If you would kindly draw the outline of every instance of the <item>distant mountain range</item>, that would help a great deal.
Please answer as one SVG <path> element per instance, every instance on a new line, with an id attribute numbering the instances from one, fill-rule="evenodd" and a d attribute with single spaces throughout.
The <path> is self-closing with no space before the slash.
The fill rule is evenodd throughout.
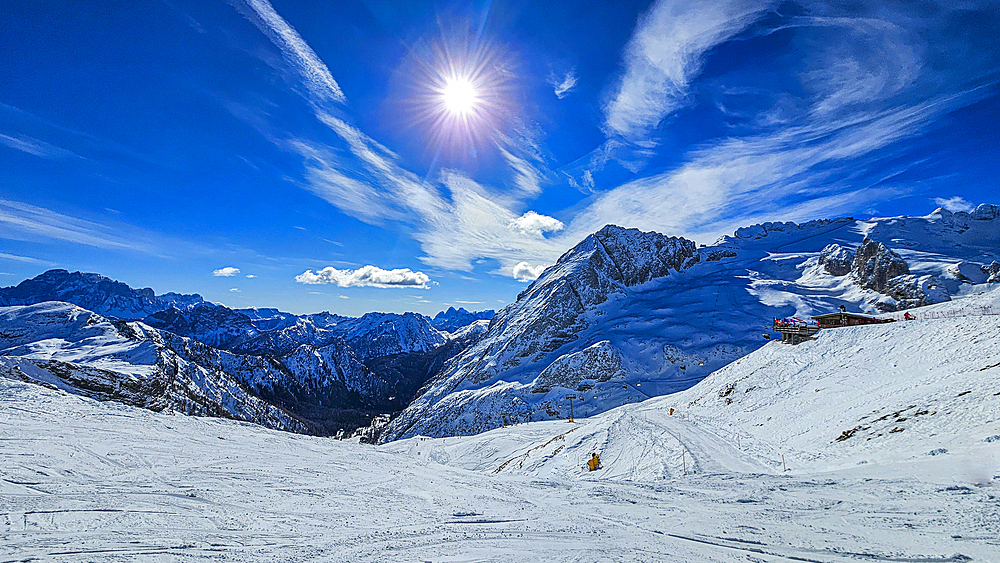
<path id="1" fill-rule="evenodd" d="M 425 382 L 448 360 L 484 332 L 480 319 L 492 317 L 492 312 L 475 313 L 451 309 L 438 315 L 451 332 L 433 327 L 431 318 L 417 314 L 369 313 L 357 319 L 328 313 L 296 315 L 272 309 L 233 309 L 205 301 L 200 295 L 157 294 L 151 289 L 137 289 L 97 274 L 51 270 L 15 286 L 0 289 L 0 360 L 16 358 L 20 375 L 68 388 L 80 393 L 160 409 L 249 420 L 271 427 L 320 434 L 348 432 L 371 423 L 374 417 L 401 410 Z M 129 350 L 155 348 L 155 354 L 120 354 L 111 350 Z M 77 319 L 88 318 L 83 333 Z M 31 342 L 32 338 L 46 341 L 46 345 Z M 34 329 L 39 326 L 47 327 L 43 334 Z"/>
<path id="2" fill-rule="evenodd" d="M 740 229 L 707 247 L 682 238 L 607 225 L 567 252 L 503 310 L 476 313 L 452 308 L 431 318 L 414 313 L 372 313 L 356 318 L 327 313 L 296 315 L 272 309 L 231 309 L 194 295 L 156 294 L 150 289 L 136 289 L 96 274 L 54 270 L 0 291 L 0 376 L 29 380 L 101 399 L 113 399 L 154 409 L 235 418 L 295 432 L 342 434 L 378 422 L 382 442 L 417 435 L 441 436 L 476 433 L 512 423 L 567 417 L 571 395 L 576 416 L 586 417 L 628 403 L 687 389 L 713 372 L 765 344 L 773 317 L 805 317 L 839 308 L 877 314 L 938 303 L 1000 281 L 1000 207 L 982 204 L 973 213 L 952 213 L 940 208 L 928 216 L 858 220 L 849 218 L 796 223 L 766 223 Z"/>
<path id="3" fill-rule="evenodd" d="M 859 220 L 845 218 L 804 223 L 766 223 L 743 228 L 709 246 L 699 247 L 689 240 L 609 226 L 588 237 L 553 264 L 511 304 L 496 314 L 485 335 L 450 362 L 382 433 L 383 442 L 418 435 L 434 437 L 476 433 L 519 422 L 568 417 L 572 394 L 576 416 L 590 416 L 623 404 L 687 389 L 709 374 L 765 344 L 773 317 L 804 317 L 845 308 L 876 314 L 946 301 L 976 285 L 1000 282 L 1000 207 L 982 204 L 973 213 L 952 213 L 942 208 L 927 216 Z"/>

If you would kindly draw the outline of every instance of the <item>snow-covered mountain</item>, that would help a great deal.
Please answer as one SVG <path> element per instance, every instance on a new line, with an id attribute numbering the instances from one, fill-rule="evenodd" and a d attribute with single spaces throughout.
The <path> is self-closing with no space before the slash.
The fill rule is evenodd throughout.
<path id="1" fill-rule="evenodd" d="M 913 321 L 822 330 L 816 339 L 794 346 L 773 342 L 720 369 L 686 391 L 622 406 L 568 426 L 564 420 L 507 427 L 476 436 L 420 441 L 421 451 L 430 459 L 465 469 L 549 479 L 588 477 L 581 461 L 594 452 L 605 462 L 599 478 L 651 482 L 681 478 L 685 473 L 702 473 L 804 473 L 848 470 L 861 466 L 916 466 L 933 462 L 940 474 L 985 485 L 1000 478 L 1000 425 L 1000 286 L 915 311 Z M 408 451 L 411 439 L 382 446 L 389 451 Z M 680 457 L 686 452 L 686 468 Z"/>
<path id="2" fill-rule="evenodd" d="M 53 270 L 13 287 L 0 289 L 0 296 L 6 304 L 31 305 L 49 302 L 72 302 L 86 309 L 86 304 L 108 313 L 102 316 L 107 322 L 130 323 L 143 327 L 137 334 L 157 334 L 160 340 L 169 341 L 176 335 L 211 348 L 213 354 L 223 359 L 206 369 L 223 369 L 226 375 L 245 384 L 249 392 L 301 419 L 293 429 L 325 434 L 369 425 L 374 416 L 399 411 L 443 364 L 484 332 L 474 323 L 453 335 L 433 328 L 428 317 L 417 314 L 370 313 L 356 319 L 327 313 L 296 315 L 269 308 L 232 309 L 202 300 L 199 296 L 157 295 L 151 289 L 135 290 L 125 284 L 94 274 Z M 162 408 L 158 390 L 148 386 L 138 386 L 129 397 L 106 393 L 94 395 Z M 19 313 L 0 320 L 0 330 L 9 329 Z M 52 361 L 64 361 L 81 369 L 94 367 L 61 357 Z M 109 374 L 107 380 L 127 381 L 127 376 Z M 101 340 L 88 340 L 98 356 Z M 225 411 L 212 408 L 198 410 L 203 414 Z M 265 420 L 265 426 L 284 427 Z"/>
<path id="3" fill-rule="evenodd" d="M 608 226 L 572 248 L 493 319 L 485 336 L 447 365 L 402 414 L 387 427 L 383 441 L 416 435 L 437 436 L 475 433 L 517 422 L 567 417 L 567 393 L 587 397 L 575 406 L 580 416 L 589 416 L 629 402 L 687 389 L 712 372 L 765 344 L 772 317 L 805 317 L 846 307 L 850 310 L 877 313 L 946 301 L 976 284 L 997 280 L 1000 266 L 1000 208 L 984 204 L 972 213 L 953 213 L 940 209 L 928 216 L 859 220 L 846 218 L 805 223 L 768 223 L 740 229 L 710 246 L 697 247 L 692 241 Z"/>
<path id="4" fill-rule="evenodd" d="M 495 310 L 487 310 L 475 312 L 470 312 L 461 307 L 457 309 L 450 307 L 446 311 L 442 311 L 435 315 L 430 323 L 438 330 L 451 333 L 468 326 L 480 320 L 491 320 L 495 315 Z"/>
<path id="5" fill-rule="evenodd" d="M 432 326 L 428 317 L 415 313 L 394 314 L 373 312 L 356 319 L 341 323 L 337 327 L 336 332 L 344 338 L 362 359 L 368 359 L 412 352 L 427 352 L 445 343 L 446 339 L 444 335 Z"/>
<path id="6" fill-rule="evenodd" d="M 1000 480 L 1000 323 L 1000 290 L 979 295 L 974 287 L 951 301 L 917 310 L 915 321 L 821 331 L 817 339 L 794 347 L 771 342 L 684 392 L 619 407 L 594 417 L 518 424 L 473 436 L 432 439 L 416 437 L 376 447 L 332 439 L 293 435 L 230 420 L 168 415 L 80 397 L 0 377 L 0 502 L 0 560 L 183 560 L 387 562 L 438 561 L 571 562 L 585 560 L 738 563 L 768 561 L 855 562 L 859 561 L 1000 562 L 998 484 Z M 598 453 L 601 467 L 589 472 L 584 462 Z"/>
<path id="7" fill-rule="evenodd" d="M 268 427 L 323 434 L 366 426 L 374 415 L 405 407 L 405 392 L 412 394 L 421 383 L 384 378 L 367 368 L 342 338 L 334 337 L 322 348 L 304 344 L 281 356 L 240 354 L 222 350 L 137 321 L 113 321 L 68 303 L 48 302 L 29 306 L 0 308 L 0 360 L 20 365 L 33 364 L 31 370 L 21 370 L 33 381 L 55 383 L 85 395 L 161 410 L 166 408 L 203 415 L 224 416 L 256 422 Z"/>
<path id="8" fill-rule="evenodd" d="M 170 293 L 157 296 L 151 288 L 134 289 L 125 284 L 94 273 L 70 272 L 60 269 L 54 269 L 22 282 L 16 286 L 0 288 L 0 306 L 28 305 L 49 301 L 60 301 L 74 304 L 101 315 L 117 319 L 134 320 L 171 307 L 186 309 L 206 303 L 201 296 Z"/>

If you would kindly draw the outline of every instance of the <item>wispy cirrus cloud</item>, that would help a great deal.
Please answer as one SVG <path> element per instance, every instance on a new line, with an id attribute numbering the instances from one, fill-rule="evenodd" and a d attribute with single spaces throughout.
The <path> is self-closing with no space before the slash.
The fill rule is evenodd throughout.
<path id="1" fill-rule="evenodd" d="M 662 120 L 684 104 L 693 78 L 701 69 L 708 51 L 745 29 L 776 3 L 769 0 L 710 0 L 699 2 L 689 2 L 682 0 L 659 0 L 640 21 L 624 53 L 625 69 L 613 96 L 605 107 L 606 127 L 611 134 L 630 139 L 645 139 Z"/>
<path id="2" fill-rule="evenodd" d="M 985 2 L 969 2 L 959 8 L 942 4 L 933 12 L 906 5 L 849 7 L 818 2 L 801 2 L 802 15 L 776 19 L 767 26 L 760 25 L 755 34 L 783 33 L 801 59 L 788 59 L 771 85 L 761 85 L 756 75 L 741 76 L 739 68 L 720 78 L 697 83 L 705 95 L 715 94 L 717 107 L 729 109 L 729 95 L 754 96 L 752 109 L 736 114 L 740 127 L 732 135 L 709 141 L 688 152 L 677 166 L 601 192 L 572 220 L 564 233 L 571 238 L 580 237 L 609 222 L 679 234 L 710 236 L 730 227 L 735 221 L 806 218 L 853 211 L 908 191 L 878 178 L 864 179 L 869 169 L 906 151 L 901 141 L 923 134 L 948 113 L 994 94 L 1000 74 L 990 60 L 998 53 L 995 46 L 984 49 L 970 35 L 955 34 L 955 29 L 940 29 L 942 22 L 955 22 L 964 10 L 985 9 Z M 662 0 L 641 21 L 630 44 L 620 87 L 606 108 L 609 144 L 650 135 L 667 115 L 684 110 L 687 96 L 712 48 L 732 38 L 767 11 L 768 4 L 699 3 L 680 7 L 671 0 Z M 610 159 L 621 158 L 604 148 L 591 155 L 591 170 L 598 170 Z M 791 90 L 782 84 L 802 86 Z"/>
<path id="3" fill-rule="evenodd" d="M 574 68 L 563 75 L 561 79 L 556 75 L 554 74 L 549 77 L 549 84 L 553 86 L 555 96 L 560 100 L 566 97 L 576 86 L 578 82 L 578 77 Z"/>
<path id="4" fill-rule="evenodd" d="M 31 264 L 48 265 L 52 264 L 49 262 L 34 258 L 0 252 L 0 260 L 7 260 Z"/>
<path id="5" fill-rule="evenodd" d="M 149 236 L 138 229 L 132 229 L 131 236 L 123 236 L 119 228 L 73 217 L 44 208 L 12 200 L 0 199 L 0 238 L 15 240 L 28 240 L 51 239 L 106 249 L 117 250 L 131 250 L 161 256 L 160 248 L 149 241 Z"/>
<path id="6" fill-rule="evenodd" d="M 499 265 L 495 273 L 509 275 L 513 266 L 527 257 L 537 261 L 553 262 L 566 249 L 565 242 L 547 237 L 539 227 L 544 227 L 546 231 L 555 231 L 557 220 L 540 214 L 520 215 L 495 202 L 490 191 L 478 183 L 459 173 L 452 171 L 445 173 L 442 179 L 450 194 L 450 200 L 444 213 L 426 217 L 414 235 L 425 254 L 421 259 L 429 264 L 446 269 L 470 271 L 476 262 L 483 259 L 496 261 Z M 518 225 L 519 218 L 523 227 L 535 227 L 523 229 Z"/>
<path id="7" fill-rule="evenodd" d="M 0 144 L 19 151 L 43 158 L 81 158 L 73 152 L 29 136 L 16 134 L 9 135 L 0 133 Z"/>
<path id="8" fill-rule="evenodd" d="M 285 59 L 293 65 L 295 70 L 302 78 L 313 100 L 340 102 L 346 101 L 346 97 L 326 66 L 307 43 L 303 39 L 274 9 L 268 0 L 233 0 L 235 5 L 280 49 Z"/>
<path id="9" fill-rule="evenodd" d="M 407 268 L 386 270 L 372 265 L 368 265 L 354 270 L 346 269 L 342 270 L 330 266 L 317 271 L 308 270 L 295 278 L 296 282 L 310 285 L 327 284 L 334 284 L 340 287 L 410 288 L 418 288 L 427 289 L 431 278 L 422 272 L 414 272 Z"/>

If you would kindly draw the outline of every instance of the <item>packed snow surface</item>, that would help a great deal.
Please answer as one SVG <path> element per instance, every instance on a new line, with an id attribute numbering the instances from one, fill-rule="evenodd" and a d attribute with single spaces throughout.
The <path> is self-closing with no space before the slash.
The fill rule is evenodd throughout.
<path id="1" fill-rule="evenodd" d="M 716 372 L 685 392 L 620 407 L 591 418 L 520 424 L 469 437 L 411 438 L 378 447 L 272 431 L 248 423 L 156 413 L 0 378 L 0 561 L 228 560 L 233 561 L 683 561 L 687 562 L 1000 561 L 1000 383 L 1000 316 L 978 315 L 999 299 L 996 291 L 923 310 L 916 321 L 822 331 L 817 339 L 794 347 L 773 343 Z M 592 452 L 601 455 L 602 468 L 592 472 L 583 467 Z"/>

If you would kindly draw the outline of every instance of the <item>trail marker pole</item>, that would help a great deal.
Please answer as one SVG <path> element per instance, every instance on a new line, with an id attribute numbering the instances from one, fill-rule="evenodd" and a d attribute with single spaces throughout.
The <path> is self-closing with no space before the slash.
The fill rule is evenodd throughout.
<path id="1" fill-rule="evenodd" d="M 568 422 L 573 424 L 574 420 L 573 405 L 573 400 L 578 399 L 577 395 L 566 395 L 566 399 L 569 400 L 571 413 Z"/>
<path id="2" fill-rule="evenodd" d="M 787 471 L 787 467 L 786 467 L 784 455 L 783 454 L 781 455 L 782 461 L 783 471 Z"/>
<path id="3" fill-rule="evenodd" d="M 686 451 L 682 449 L 682 462 L 683 474 L 687 475 L 686 474 L 686 456 L 685 458 Z"/>

